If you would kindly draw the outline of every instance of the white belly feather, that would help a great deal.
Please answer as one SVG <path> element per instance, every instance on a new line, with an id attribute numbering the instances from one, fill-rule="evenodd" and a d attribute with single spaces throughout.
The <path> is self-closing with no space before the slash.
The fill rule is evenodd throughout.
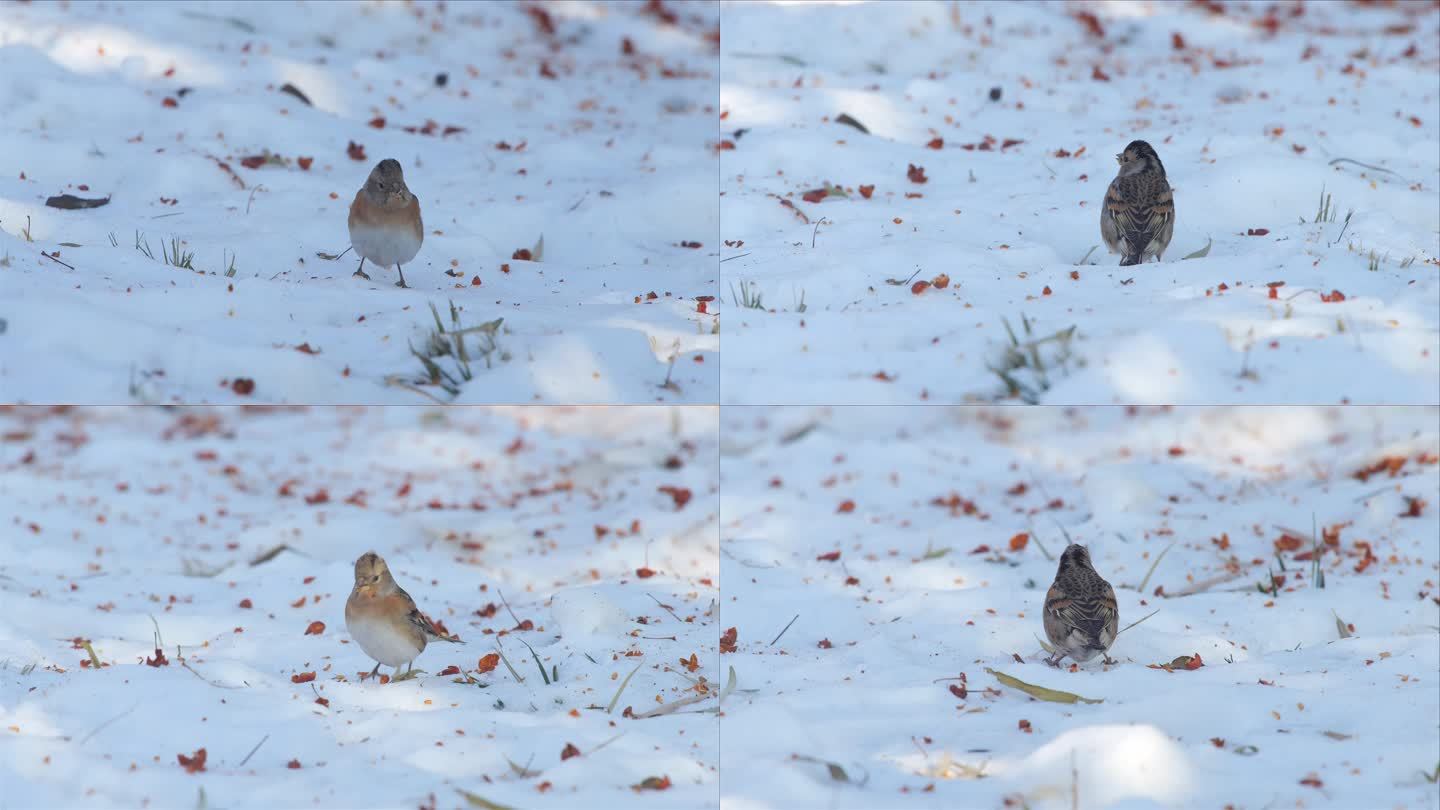
<path id="1" fill-rule="evenodd" d="M 385 665 L 395 667 L 414 660 L 424 648 L 416 646 L 412 638 L 395 630 L 392 626 L 384 622 L 361 619 L 348 621 L 348 628 L 353 639 L 369 657 Z"/>
<path id="2" fill-rule="evenodd" d="M 358 224 L 350 229 L 351 244 L 359 254 L 368 260 L 384 267 L 407 264 L 418 254 L 422 241 L 412 228 L 402 226 L 398 228 L 377 227 Z"/>

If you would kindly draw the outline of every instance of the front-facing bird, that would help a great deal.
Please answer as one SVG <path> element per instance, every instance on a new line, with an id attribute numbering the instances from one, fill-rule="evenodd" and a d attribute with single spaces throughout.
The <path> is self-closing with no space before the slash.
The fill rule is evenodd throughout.
<path id="1" fill-rule="evenodd" d="M 410 664 L 425 648 L 430 638 L 456 643 L 464 643 L 439 628 L 417 608 L 413 599 L 396 583 L 383 559 L 372 551 L 358 557 L 354 567 L 354 586 L 346 604 L 345 613 L 347 628 L 351 636 L 364 652 L 378 663 L 369 675 L 374 677 L 382 664 L 395 667 L 398 675 L 400 664 Z"/>
<path id="2" fill-rule="evenodd" d="M 395 265 L 400 278 L 396 286 L 406 287 L 401 266 L 409 262 L 417 255 L 423 240 L 423 226 L 418 199 L 408 190 L 399 161 L 385 158 L 375 166 L 364 185 L 357 193 L 350 208 L 348 223 L 351 244 L 362 259 L 354 275 L 369 279 L 363 268 L 366 259 L 385 267 Z"/>
<path id="3" fill-rule="evenodd" d="M 1138 264 L 1152 257 L 1160 260 L 1173 235 L 1175 212 L 1173 193 L 1167 179 L 1164 167 L 1154 149 L 1146 141 L 1137 140 L 1131 142 L 1116 158 L 1120 169 L 1107 190 L 1101 214 L 1101 235 L 1111 253 L 1120 253 L 1122 266 Z"/>
<path id="4" fill-rule="evenodd" d="M 1044 628 L 1055 653 L 1047 662 L 1055 666 L 1067 655 L 1080 664 L 1102 654 L 1107 665 L 1115 663 L 1106 653 L 1116 639 L 1118 624 L 1118 608 L 1113 587 L 1094 570 L 1087 547 L 1072 543 L 1063 552 L 1054 582 L 1047 592 L 1043 613 Z"/>

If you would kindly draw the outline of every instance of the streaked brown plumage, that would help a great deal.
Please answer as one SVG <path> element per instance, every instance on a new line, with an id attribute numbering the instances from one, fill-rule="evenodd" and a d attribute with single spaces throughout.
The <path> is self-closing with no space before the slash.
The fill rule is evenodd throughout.
<path id="1" fill-rule="evenodd" d="M 381 664 L 395 667 L 398 676 L 400 664 L 407 663 L 413 668 L 413 661 L 425 648 L 430 638 L 456 643 L 463 643 L 457 638 L 444 632 L 418 609 L 413 599 L 395 581 L 383 559 L 372 550 L 358 558 L 354 567 L 355 583 L 346 604 L 345 613 L 347 628 L 355 642 L 378 664 L 368 676 L 375 677 Z"/>
<path id="2" fill-rule="evenodd" d="M 350 208 L 348 223 L 351 244 L 362 259 L 354 275 L 370 279 L 362 270 L 366 259 L 386 267 L 395 265 L 400 278 L 396 286 L 406 287 L 401 266 L 409 262 L 417 255 L 423 241 L 423 224 L 418 200 L 407 187 L 400 164 L 395 159 L 384 159 L 376 165 L 355 197 Z"/>
<path id="3" fill-rule="evenodd" d="M 1152 257 L 1161 260 L 1173 234 L 1175 215 L 1173 195 L 1162 163 L 1152 147 L 1146 141 L 1132 141 L 1116 159 L 1120 166 L 1119 172 L 1108 188 L 1102 208 L 1101 225 L 1102 238 L 1111 252 L 1121 254 L 1121 266 L 1138 264 Z"/>
<path id="4" fill-rule="evenodd" d="M 1115 663 L 1106 653 L 1114 642 L 1118 628 L 1118 606 L 1113 588 L 1094 570 L 1087 547 L 1072 543 L 1063 552 L 1054 582 L 1047 592 L 1043 614 L 1044 630 L 1056 653 L 1046 662 L 1056 666 L 1067 655 L 1080 664 L 1103 654 L 1105 663 Z"/>

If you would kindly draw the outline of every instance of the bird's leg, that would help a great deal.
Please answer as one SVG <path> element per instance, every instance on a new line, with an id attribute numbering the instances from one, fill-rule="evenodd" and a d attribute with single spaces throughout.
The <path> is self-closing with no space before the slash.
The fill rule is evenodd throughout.
<path id="1" fill-rule="evenodd" d="M 397 263 L 397 271 L 399 274 L 399 280 L 396 285 L 397 286 L 403 288 L 408 287 L 404 280 L 402 267 Z"/>
<path id="2" fill-rule="evenodd" d="M 1059 668 L 1061 659 L 1063 659 L 1065 652 L 1062 650 L 1057 650 L 1050 658 L 1046 659 L 1046 663 L 1054 667 Z"/>
<path id="3" fill-rule="evenodd" d="M 361 277 L 367 280 L 371 279 L 367 274 L 363 272 L 363 266 L 366 259 L 362 256 L 359 266 L 353 275 Z"/>
<path id="4" fill-rule="evenodd" d="M 1104 664 L 1109 665 L 1116 665 L 1118 662 L 1108 656 L 1108 653 L 1102 655 L 1105 657 L 1103 659 Z"/>
<path id="5" fill-rule="evenodd" d="M 369 674 L 361 677 L 362 682 L 366 678 L 372 678 L 378 676 L 378 671 L 381 665 L 378 661 L 375 667 Z"/>

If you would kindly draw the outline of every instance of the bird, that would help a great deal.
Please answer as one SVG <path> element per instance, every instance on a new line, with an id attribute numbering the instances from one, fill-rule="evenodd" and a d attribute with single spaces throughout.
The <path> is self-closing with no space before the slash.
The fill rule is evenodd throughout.
<path id="1" fill-rule="evenodd" d="M 366 678 L 376 676 L 382 664 L 394 667 L 397 677 L 401 663 L 408 663 L 407 673 L 413 669 L 413 661 L 425 648 L 429 640 L 437 639 L 453 643 L 465 643 L 458 638 L 446 632 L 420 612 L 411 596 L 397 584 L 384 560 L 374 550 L 359 556 L 354 565 L 354 586 L 345 606 L 346 626 L 351 636 L 366 654 L 378 662 Z"/>
<path id="2" fill-rule="evenodd" d="M 361 256 L 360 264 L 354 275 L 369 279 L 363 268 L 366 259 L 385 267 L 395 265 L 399 276 L 398 287 L 407 287 L 401 266 L 411 261 L 419 252 L 423 239 L 423 226 L 419 201 L 407 187 L 399 161 L 387 158 L 376 164 L 350 206 L 348 225 L 351 244 Z"/>
<path id="3" fill-rule="evenodd" d="M 1120 266 L 1139 264 L 1153 256 L 1158 262 L 1171 240 L 1175 219 L 1173 194 L 1163 165 L 1154 149 L 1144 140 L 1134 140 L 1116 157 L 1119 167 L 1117 175 L 1108 187 L 1101 212 L 1101 235 L 1110 251 L 1121 255 Z"/>
<path id="4" fill-rule="evenodd" d="M 1087 547 L 1072 543 L 1063 551 L 1054 582 L 1046 593 L 1042 624 L 1055 653 L 1046 662 L 1058 667 L 1061 659 L 1067 655 L 1079 663 L 1087 662 L 1098 654 L 1103 655 L 1105 664 L 1115 664 L 1107 652 L 1116 639 L 1119 614 L 1114 589 L 1095 571 Z"/>

